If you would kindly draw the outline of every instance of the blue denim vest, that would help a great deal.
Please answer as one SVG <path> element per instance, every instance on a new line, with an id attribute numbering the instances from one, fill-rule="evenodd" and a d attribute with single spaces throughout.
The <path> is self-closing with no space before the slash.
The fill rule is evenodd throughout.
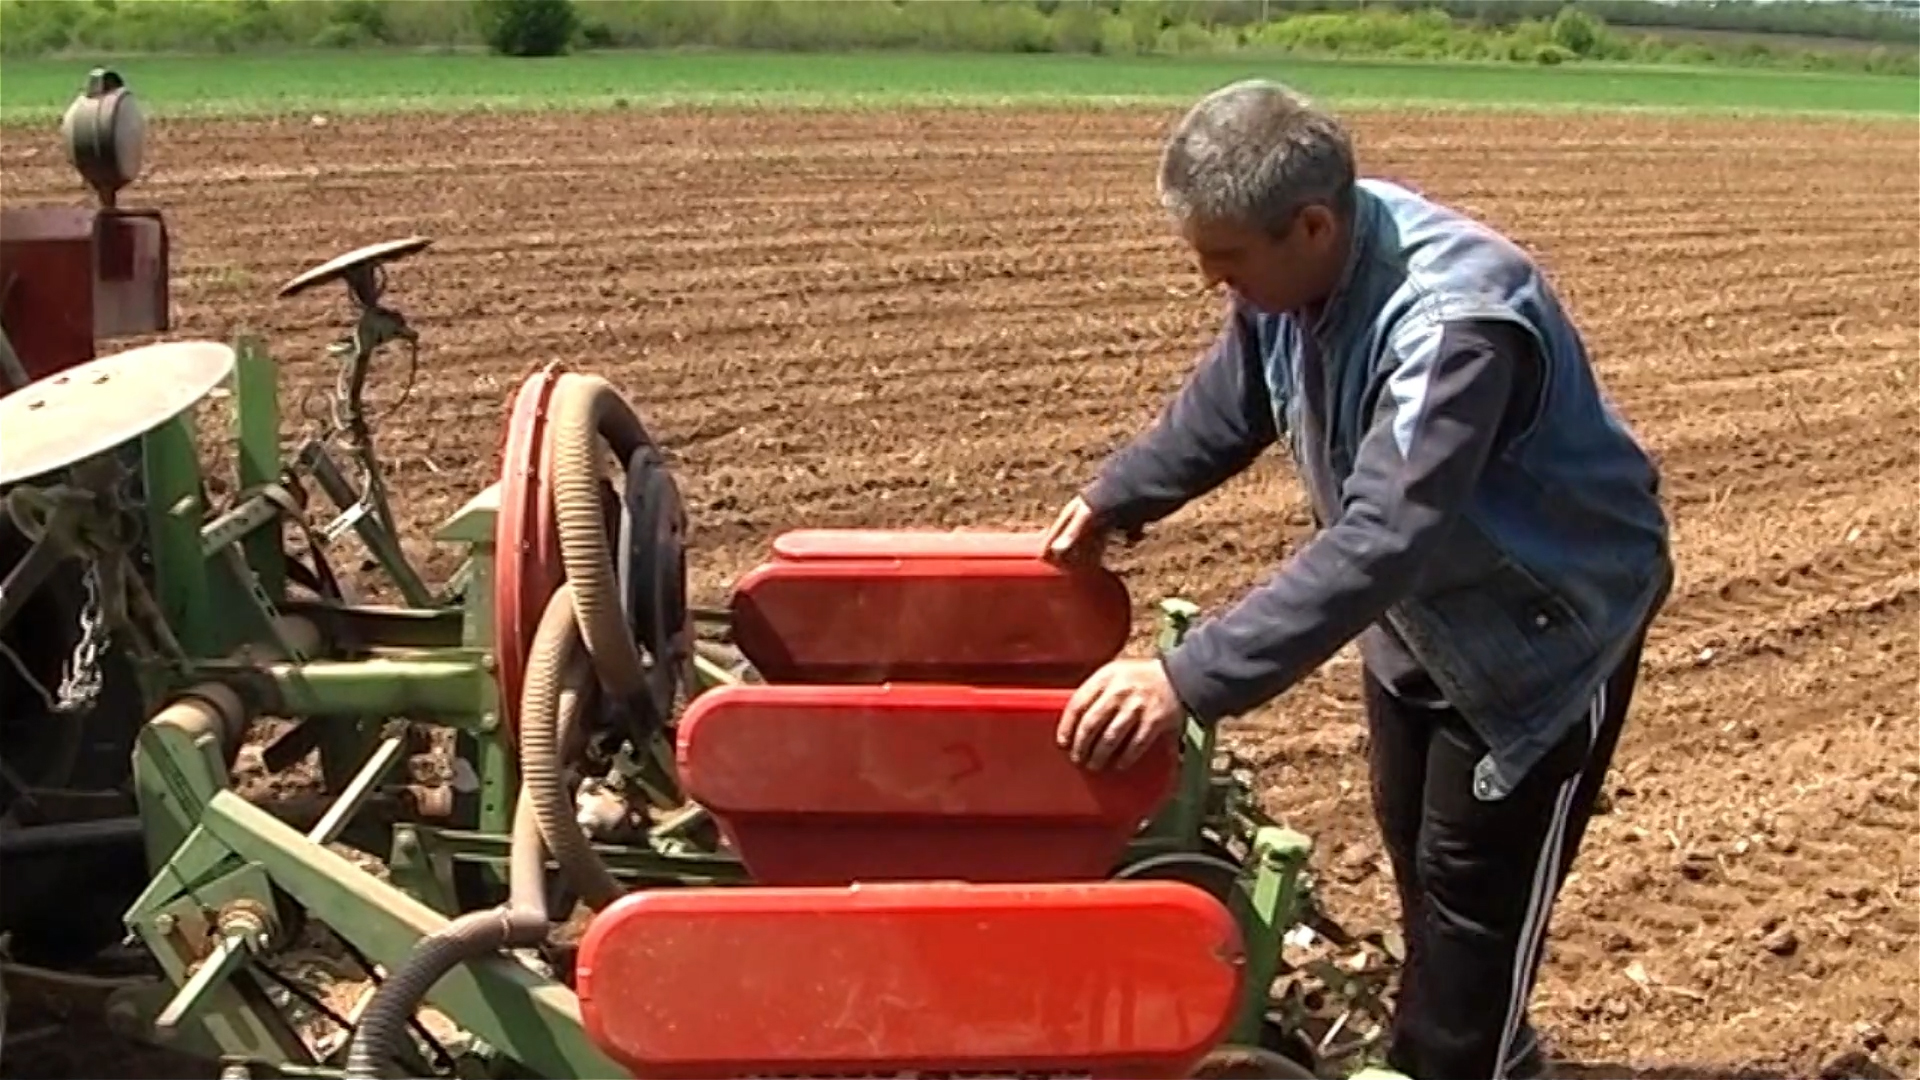
<path id="1" fill-rule="evenodd" d="M 1591 698 L 1671 589 L 1673 569 L 1656 467 L 1602 395 L 1578 332 L 1528 254 L 1484 225 L 1395 184 L 1363 179 L 1357 192 L 1353 249 L 1341 285 L 1312 329 L 1289 314 L 1257 316 L 1254 321 L 1277 425 L 1324 525 L 1339 515 L 1338 499 L 1396 355 L 1390 343 L 1440 322 L 1467 318 L 1515 321 L 1531 332 L 1545 361 L 1542 397 L 1536 416 L 1487 466 L 1470 504 L 1408 597 L 1390 608 L 1385 616 L 1490 751 L 1475 771 L 1474 794 L 1485 801 L 1501 798 L 1576 723 L 1584 724 Z M 1299 391 L 1325 393 L 1328 424 L 1318 445 L 1302 445 Z M 1304 333 L 1316 334 L 1326 384 L 1308 389 L 1300 373 Z"/>

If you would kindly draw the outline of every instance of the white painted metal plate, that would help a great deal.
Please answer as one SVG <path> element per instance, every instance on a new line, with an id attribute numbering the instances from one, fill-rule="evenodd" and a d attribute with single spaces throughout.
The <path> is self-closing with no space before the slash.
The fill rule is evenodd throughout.
<path id="1" fill-rule="evenodd" d="M 159 343 L 115 353 L 41 379 L 0 399 L 0 487 L 62 469 L 146 434 L 190 408 L 227 379 L 237 359 L 232 347 L 209 341 Z"/>

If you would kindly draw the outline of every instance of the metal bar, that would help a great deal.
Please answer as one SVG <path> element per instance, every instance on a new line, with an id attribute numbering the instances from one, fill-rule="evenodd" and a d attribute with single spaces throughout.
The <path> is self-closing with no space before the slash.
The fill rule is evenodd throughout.
<path id="1" fill-rule="evenodd" d="M 1198 843 L 1211 783 L 1216 733 L 1212 728 L 1186 716 L 1183 724 L 1179 772 L 1174 796 L 1150 824 L 1147 831 L 1152 836 L 1174 839 L 1191 848 Z M 1170 651 L 1181 643 L 1200 613 L 1198 607 L 1189 601 L 1171 597 L 1160 602 L 1161 628 L 1156 647 L 1162 652 Z"/>
<path id="2" fill-rule="evenodd" d="M 224 986 L 235 972 L 245 964 L 259 943 L 253 933 L 247 932 L 222 933 L 218 942 L 152 1023 L 156 1033 L 162 1040 L 170 1038 L 182 1025 L 192 1020 L 211 1004 L 214 991 Z"/>
<path id="3" fill-rule="evenodd" d="M 115 818 L 27 827 L 0 832 L 0 855 L 16 856 L 38 854 L 51 850 L 71 850 L 76 848 L 141 842 L 143 836 L 142 825 L 138 816 L 129 815 Z"/>
<path id="4" fill-rule="evenodd" d="M 200 524 L 206 508 L 201 495 L 201 475 L 191 410 L 150 431 L 142 440 L 143 487 L 147 505 L 149 545 L 158 602 L 164 619 L 188 655 L 195 658 L 222 656 L 230 650 L 219 627 L 200 540 Z"/>
<path id="5" fill-rule="evenodd" d="M 457 659 L 373 658 L 347 661 L 319 660 L 298 664 L 279 662 L 252 669 L 271 684 L 276 701 L 270 711 L 296 717 L 406 717 L 440 722 L 456 728 L 486 730 L 498 719 L 490 720 L 487 705 L 491 676 L 478 657 Z"/>
<path id="6" fill-rule="evenodd" d="M 229 545 L 246 539 L 258 529 L 279 519 L 280 508 L 263 496 L 254 496 L 238 506 L 203 525 L 200 532 L 202 555 L 211 557 Z"/>
<path id="7" fill-rule="evenodd" d="M 277 483 L 281 469 L 277 370 L 261 341 L 248 336 L 237 343 L 234 375 L 234 438 L 237 454 L 235 465 L 237 482 L 243 492 Z M 277 514 L 248 534 L 243 543 L 246 561 L 266 595 L 276 604 L 285 598 L 285 540 L 281 517 Z"/>
<path id="8" fill-rule="evenodd" d="M 17 615 L 26 602 L 51 575 L 55 567 L 68 554 L 56 540 L 50 527 L 48 535 L 36 541 L 0 584 L 0 628 L 7 626 Z"/>
<path id="9" fill-rule="evenodd" d="M 404 735 L 385 738 L 375 749 L 365 764 L 307 835 L 312 842 L 325 845 L 334 841 L 377 786 L 400 759 L 406 748 Z"/>
<path id="10" fill-rule="evenodd" d="M 363 871 L 331 849 L 317 844 L 231 792 L 220 792 L 208 806 L 203 826 L 245 859 L 258 864 L 315 919 L 359 948 L 371 961 L 391 971 L 400 966 L 419 939 L 444 928 L 448 921 L 418 900 Z M 542 1077 L 617 1077 L 627 1073 L 592 1044 L 582 1026 L 578 1000 L 568 988 L 501 954 L 465 964 L 440 979 L 427 993 L 427 1001 L 465 1029 Z"/>
<path id="11" fill-rule="evenodd" d="M 1265 827 L 1256 834 L 1251 855 L 1254 877 L 1251 890 L 1244 896 L 1243 910 L 1239 912 L 1246 952 L 1246 987 L 1233 1031 L 1234 1041 L 1247 1045 L 1259 1045 L 1271 1001 L 1272 985 L 1279 968 L 1284 933 L 1297 919 L 1300 902 L 1300 878 L 1311 853 L 1311 841 L 1301 833 L 1281 827 Z"/>
<path id="12" fill-rule="evenodd" d="M 204 828 L 195 828 L 161 865 L 144 893 L 130 908 L 126 920 L 167 975 L 164 983 L 130 990 L 126 1003 L 139 1023 L 148 1025 L 180 994 L 200 962 L 198 934 L 184 931 L 205 929 L 205 908 L 221 896 L 248 895 L 249 883 L 235 878 L 257 878 L 263 894 L 265 882 L 258 870 L 236 867 L 234 851 Z M 244 974 L 209 987 L 204 1004 L 184 1029 L 174 1029 L 170 1043 L 181 1050 L 198 1049 L 210 1042 L 220 1055 L 250 1060 L 312 1062 L 311 1052 L 285 1019 Z"/>
<path id="13" fill-rule="evenodd" d="M 731 854 L 671 854 L 639 847 L 594 843 L 593 847 L 602 857 L 615 877 L 633 880 L 698 885 L 744 884 L 751 880 L 744 868 Z M 504 866 L 508 857 L 509 841 L 505 836 L 473 831 L 445 829 L 422 829 L 450 856 L 456 860 Z"/>
<path id="14" fill-rule="evenodd" d="M 3 327 L 0 327 L 0 390 L 10 392 L 27 386 L 33 381 L 15 352 Z"/>
<path id="15" fill-rule="evenodd" d="M 463 613 L 456 609 L 423 609 L 362 605 L 345 608 L 306 599 L 290 599 L 281 605 L 282 613 L 310 619 L 321 629 L 323 638 L 335 643 L 342 652 L 361 652 L 384 648 L 401 649 L 425 649 L 456 648 L 464 644 L 481 649 L 490 648 L 490 639 L 463 642 Z"/>
<path id="16" fill-rule="evenodd" d="M 393 535 L 378 520 L 371 520 L 363 513 L 353 524 L 353 528 L 370 552 L 397 584 L 408 605 L 422 608 L 435 606 L 435 598 L 416 573 Z M 311 442 L 301 454 L 301 462 L 314 478 L 328 498 L 345 513 L 365 505 L 322 444 Z"/>

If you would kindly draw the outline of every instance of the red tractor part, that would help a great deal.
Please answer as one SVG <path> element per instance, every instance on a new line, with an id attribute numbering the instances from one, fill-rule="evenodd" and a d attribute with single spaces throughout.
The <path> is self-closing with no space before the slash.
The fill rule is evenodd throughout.
<path id="1" fill-rule="evenodd" d="M 496 571 L 493 602 L 494 646 L 502 723 L 517 743 L 519 706 L 529 652 L 540 618 L 564 576 L 549 486 L 550 470 L 545 458 L 549 400 L 566 366 L 554 361 L 524 380 L 517 392 L 503 440 L 498 509 L 495 526 Z"/>
<path id="2" fill-rule="evenodd" d="M 96 358 L 96 341 L 170 330 L 168 233 L 163 215 L 157 210 L 119 208 L 117 194 L 137 177 L 143 163 L 146 125 L 137 102 L 117 72 L 95 68 L 82 95 L 69 106 L 61 125 L 68 158 L 95 193 L 96 207 L 12 207 L 0 209 L 0 320 L 22 370 L 0 370 L 0 395 L 17 388 L 16 380 L 34 381 Z"/>
<path id="3" fill-rule="evenodd" d="M 0 208 L 0 320 L 29 380 L 37 380 L 95 359 L 97 341 L 169 330 L 168 236 L 163 217 L 153 210 L 58 207 Z"/>
<path id="4" fill-rule="evenodd" d="M 876 558 L 832 558 L 818 550 L 799 560 L 773 559 L 748 572 L 736 585 L 731 604 L 733 638 L 740 651 L 768 682 L 833 683 L 932 682 L 1040 687 L 1075 687 L 1122 649 L 1131 629 L 1131 602 L 1123 581 L 1105 568 L 1065 568 L 1034 558 L 928 556 Z"/>
<path id="5" fill-rule="evenodd" d="M 978 531 L 919 529 L 895 530 L 834 529 L 795 529 L 775 536 L 771 546 L 776 558 L 788 561 L 935 558 L 996 559 L 1037 559 L 1043 556 L 1044 531 Z"/>
<path id="6" fill-rule="evenodd" d="M 927 685 L 827 686 L 746 684 L 716 689 L 700 696 L 679 721 L 678 772 L 686 795 L 707 809 L 755 881 L 775 885 L 839 885 L 861 880 L 1071 881 L 1100 879 L 1113 872 L 1134 833 L 1172 794 L 1179 764 L 1173 739 L 1162 740 L 1129 769 L 1093 772 L 1076 765 L 1055 742 L 1056 725 L 1072 691 Z"/>
<path id="7" fill-rule="evenodd" d="M 683 889 L 633 892 L 598 915 L 580 943 L 576 988 L 588 1037 L 636 1077 L 714 1078 L 898 1074 L 1001 1075 L 1060 1074 L 1112 1078 L 1187 1077 L 1225 1036 L 1242 992 L 1244 954 L 1237 925 L 1220 902 L 1193 886 L 1165 881 L 1038 885 L 929 883 L 854 886 L 846 889 Z"/>

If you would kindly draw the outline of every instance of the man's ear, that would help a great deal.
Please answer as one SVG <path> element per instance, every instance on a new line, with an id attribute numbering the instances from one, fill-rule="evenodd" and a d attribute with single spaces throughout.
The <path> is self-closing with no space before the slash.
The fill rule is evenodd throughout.
<path id="1" fill-rule="evenodd" d="M 1334 211 L 1324 204 L 1315 203 L 1302 208 L 1296 221 L 1296 227 L 1303 230 L 1310 243 L 1319 246 L 1337 233 L 1338 221 Z"/>

